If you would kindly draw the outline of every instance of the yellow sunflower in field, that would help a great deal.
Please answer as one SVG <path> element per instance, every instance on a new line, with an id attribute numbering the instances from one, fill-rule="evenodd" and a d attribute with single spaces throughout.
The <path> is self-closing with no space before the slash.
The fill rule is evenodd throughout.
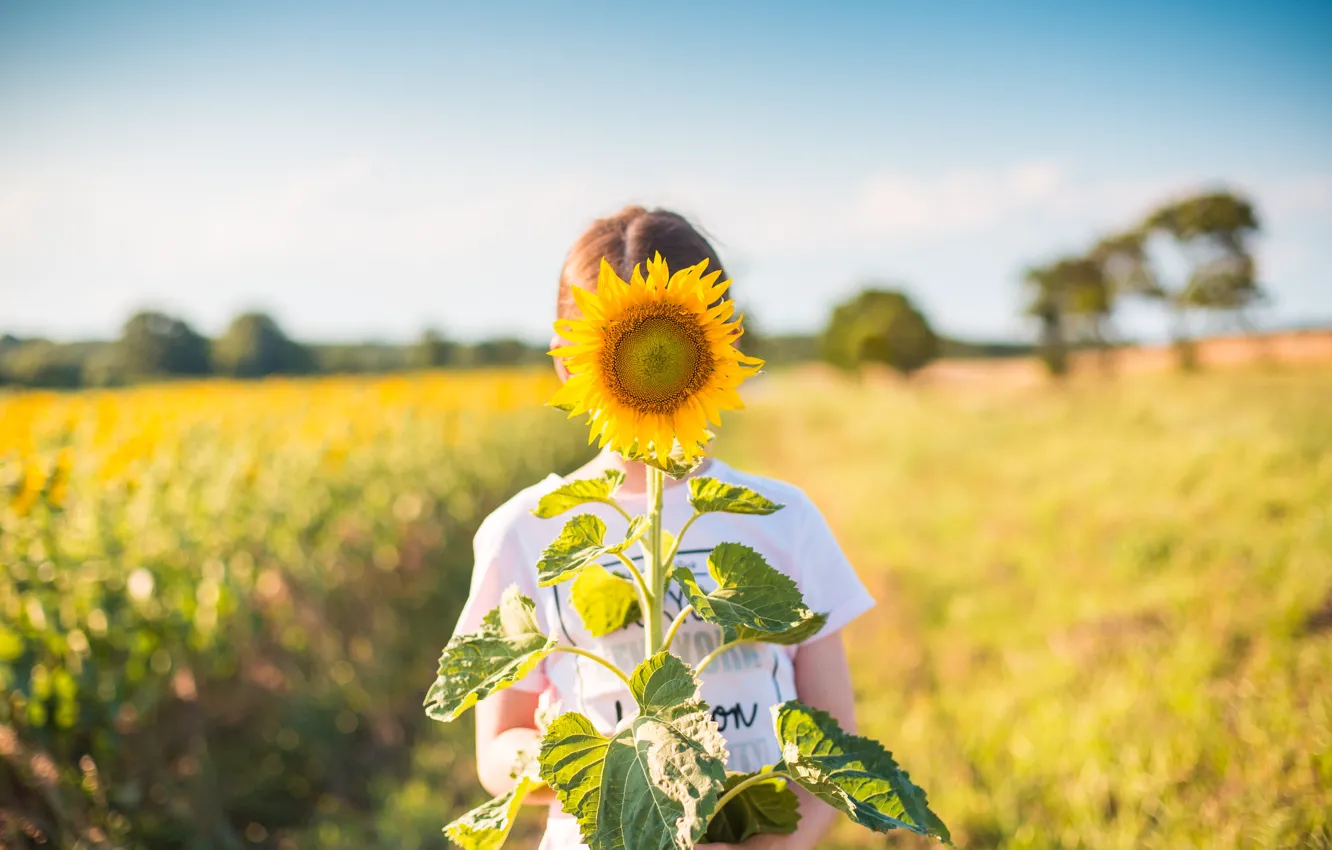
<path id="1" fill-rule="evenodd" d="M 592 440 L 600 436 L 600 444 L 626 455 L 634 445 L 650 449 L 660 457 L 670 452 L 677 438 L 686 460 L 699 456 L 707 444 L 707 423 L 720 424 L 720 411 L 744 407 L 735 389 L 764 364 L 760 359 L 743 355 L 735 345 L 742 332 L 740 316 L 732 322 L 733 302 L 722 298 L 731 281 L 719 282 L 720 272 L 705 273 L 707 261 L 672 274 L 659 254 L 647 262 L 646 279 L 636 266 L 628 284 L 602 259 L 596 292 L 577 287 L 572 292 L 582 318 L 558 320 L 553 327 L 570 345 L 551 350 L 551 355 L 563 359 L 570 377 L 550 402 L 570 412 L 570 417 L 588 413 Z"/>

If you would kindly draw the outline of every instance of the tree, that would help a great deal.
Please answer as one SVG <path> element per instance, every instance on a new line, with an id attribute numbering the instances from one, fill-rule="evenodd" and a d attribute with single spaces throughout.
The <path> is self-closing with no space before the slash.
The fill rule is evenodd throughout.
<path id="1" fill-rule="evenodd" d="M 1068 350 L 1064 326 L 1064 308 L 1055 276 L 1051 273 L 1051 267 L 1030 267 L 1024 272 L 1023 281 L 1028 301 L 1023 313 L 1038 320 L 1040 329 L 1037 354 L 1053 377 L 1061 377 L 1068 372 Z"/>
<path id="2" fill-rule="evenodd" d="M 1150 234 L 1146 231 L 1139 229 L 1121 232 L 1102 238 L 1089 253 L 1089 258 L 1097 263 L 1108 287 L 1113 296 L 1136 295 L 1151 298 L 1160 298 L 1163 293 L 1145 245 Z"/>
<path id="3" fill-rule="evenodd" d="M 210 370 L 208 341 L 182 320 L 157 312 L 145 311 L 132 316 L 124 326 L 119 343 L 121 363 L 127 375 L 138 377 L 170 375 L 206 375 Z"/>
<path id="4" fill-rule="evenodd" d="M 104 387 L 117 386 L 124 383 L 125 372 L 120 353 L 115 345 L 103 345 L 90 350 L 82 360 L 80 382 L 84 387 Z"/>
<path id="5" fill-rule="evenodd" d="M 412 347 L 408 359 L 411 365 L 420 368 L 437 368 L 456 364 L 458 357 L 458 344 L 445 338 L 434 329 L 427 329 Z"/>
<path id="6" fill-rule="evenodd" d="M 8 352 L 0 361 L 8 381 L 25 386 L 70 389 L 80 386 L 81 368 L 80 352 L 74 351 L 74 346 L 62 345 L 44 340 L 32 340 Z"/>
<path id="7" fill-rule="evenodd" d="M 547 359 L 542 348 L 535 347 L 519 339 L 508 337 L 501 337 L 477 343 L 470 348 L 469 365 L 480 366 L 506 366 L 527 363 L 542 362 Z"/>
<path id="8" fill-rule="evenodd" d="M 1158 295 L 1170 306 L 1173 316 L 1171 333 L 1184 366 L 1192 365 L 1194 354 L 1187 326 L 1189 311 L 1196 309 L 1230 312 L 1245 326 L 1244 310 L 1267 298 L 1256 278 L 1256 265 L 1248 242 L 1261 228 L 1251 201 L 1225 190 L 1189 197 L 1163 205 L 1147 216 L 1142 228 L 1145 232 L 1166 237 L 1178 247 L 1189 265 L 1188 277 L 1171 289 L 1157 287 Z"/>
<path id="9" fill-rule="evenodd" d="M 1109 372 L 1111 365 L 1110 334 L 1109 325 L 1115 302 L 1116 291 L 1102 264 L 1095 256 L 1065 256 L 1046 266 L 1030 268 L 1024 274 L 1028 301 L 1025 312 L 1041 321 L 1041 336 L 1039 354 L 1053 375 L 1064 375 L 1067 370 L 1067 350 L 1070 339 L 1094 345 L 1102 352 L 1102 367 Z"/>
<path id="10" fill-rule="evenodd" d="M 898 291 L 865 289 L 852 299 L 836 306 L 822 337 L 822 353 L 827 361 L 844 369 L 853 370 L 868 362 L 883 363 L 905 375 L 910 375 L 934 359 L 938 352 L 939 341 L 924 315 L 915 307 L 906 295 Z"/>
<path id="11" fill-rule="evenodd" d="M 296 374 L 310 371 L 313 367 L 312 357 L 304 347 L 288 338 L 274 319 L 264 313 L 250 312 L 238 316 L 214 345 L 214 366 L 219 373 L 242 378 L 251 378 L 277 374 Z"/>

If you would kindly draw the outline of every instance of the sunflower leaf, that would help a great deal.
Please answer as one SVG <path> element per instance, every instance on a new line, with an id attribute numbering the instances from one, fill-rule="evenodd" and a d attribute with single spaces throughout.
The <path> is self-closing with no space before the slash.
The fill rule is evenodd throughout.
<path id="1" fill-rule="evenodd" d="M 427 715 L 434 719 L 447 722 L 455 719 L 481 699 L 509 687 L 526 676 L 543 659 L 553 651 L 557 643 L 556 639 L 542 634 L 536 619 L 534 602 L 521 594 L 515 584 L 505 591 L 499 607 L 486 614 L 479 632 L 452 636 L 440 656 L 437 679 L 429 689 L 424 703 Z"/>
<path id="2" fill-rule="evenodd" d="M 444 830 L 447 837 L 463 850 L 498 850 L 504 843 L 511 831 L 523 801 L 529 793 L 545 784 L 536 773 L 536 766 L 534 762 L 532 769 L 519 774 L 515 788 L 478 806 L 446 826 Z"/>
<path id="3" fill-rule="evenodd" d="M 614 504 L 614 496 L 626 477 L 622 471 L 612 469 L 605 472 L 602 477 L 598 478 L 576 480 L 565 484 L 543 496 L 532 513 L 540 518 L 552 518 L 580 505 L 592 502 Z"/>
<path id="4" fill-rule="evenodd" d="M 743 628 L 764 633 L 780 633 L 801 625 L 812 616 L 804 604 L 803 598 L 794 581 L 769 565 L 761 555 L 749 547 L 734 543 L 721 543 L 716 546 L 708 558 L 709 572 L 717 584 L 716 589 L 705 595 L 688 569 L 678 567 L 671 574 L 687 595 L 697 614 L 706 621 L 727 628 Z"/>
<path id="5" fill-rule="evenodd" d="M 579 514 L 567 521 L 560 534 L 544 551 L 542 559 L 537 563 L 539 585 L 548 586 L 574 576 L 586 565 L 594 563 L 606 554 L 604 542 L 606 528 L 602 520 L 592 514 Z"/>
<path id="6" fill-rule="evenodd" d="M 781 776 L 746 787 L 714 814 L 708 825 L 704 843 L 741 843 L 758 834 L 790 834 L 796 830 L 800 817 L 798 800 Z M 733 773 L 728 775 L 725 785 L 726 792 L 756 774 Z M 766 767 L 756 773 L 767 772 L 771 767 Z"/>
<path id="7" fill-rule="evenodd" d="M 846 814 L 854 822 L 878 832 L 901 828 L 951 844 L 949 830 L 929 808 L 925 792 L 911 781 L 909 776 L 877 741 L 844 732 L 829 714 L 796 701 L 789 701 L 773 708 L 775 730 L 783 755 L 783 770 L 808 791 Z"/>
<path id="8" fill-rule="evenodd" d="M 625 536 L 621 542 L 607 548 L 607 552 L 612 554 L 622 552 L 626 550 L 641 539 L 647 530 L 648 524 L 648 516 L 641 515 L 633 518 L 629 524 Z"/>
<path id="9" fill-rule="evenodd" d="M 540 750 L 541 776 L 556 791 L 564 810 L 577 817 L 583 838 L 592 850 L 674 850 L 695 845 L 702 837 L 725 783 L 725 751 L 723 739 L 704 702 L 697 698 L 698 682 L 687 666 L 674 655 L 662 652 L 642 662 L 631 677 L 632 690 L 641 712 L 610 738 L 601 734 L 585 716 L 574 712 L 562 715 L 549 726 Z"/>
<path id="10" fill-rule="evenodd" d="M 574 581 L 571 591 L 571 602 L 588 631 L 595 637 L 603 637 L 618 631 L 643 618 L 636 587 L 631 580 L 610 572 L 598 564 L 592 564 L 582 569 Z"/>
<path id="11" fill-rule="evenodd" d="M 709 477 L 698 477 L 690 480 L 690 503 L 699 513 L 716 512 L 723 512 L 754 515 L 769 515 L 785 506 L 772 501 L 750 489 Z"/>
<path id="12" fill-rule="evenodd" d="M 642 537 L 647 525 L 646 517 L 637 517 L 630 523 L 625 539 L 608 547 L 605 543 L 606 525 L 600 518 L 590 514 L 579 514 L 568 520 L 557 539 L 544 550 L 542 559 L 537 564 L 539 586 L 552 585 L 577 576 L 582 569 L 597 562 L 608 555 L 622 552 Z"/>
<path id="13" fill-rule="evenodd" d="M 666 651 L 662 651 L 646 659 L 637 666 L 630 677 L 630 690 L 643 713 L 658 713 L 667 711 L 676 706 L 686 704 L 697 696 L 699 685 L 691 670 L 682 660 Z"/>
<path id="14" fill-rule="evenodd" d="M 753 641 L 785 645 L 796 645 L 811 639 L 821 631 L 827 620 L 827 615 L 805 611 L 804 617 L 799 623 L 784 631 L 778 632 L 764 632 L 743 626 L 723 627 L 723 642 L 727 643 L 739 641 Z"/>

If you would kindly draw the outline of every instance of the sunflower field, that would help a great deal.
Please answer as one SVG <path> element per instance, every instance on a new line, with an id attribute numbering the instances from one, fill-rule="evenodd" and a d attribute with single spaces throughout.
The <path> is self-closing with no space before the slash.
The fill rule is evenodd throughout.
<path id="1" fill-rule="evenodd" d="M 426 731 L 421 696 L 467 592 L 472 535 L 483 516 L 516 490 L 554 468 L 569 469 L 590 455 L 584 435 L 542 404 L 555 387 L 554 376 L 545 371 L 424 374 L 395 378 L 156 385 L 107 393 L 0 395 L 0 800 L 0 844 L 47 841 L 56 846 L 412 846 L 411 840 L 385 837 L 404 825 L 399 801 L 422 758 L 446 776 L 453 758 L 470 758 L 465 728 L 458 744 L 412 753 Z M 432 791 L 429 841 L 442 846 L 439 814 L 475 794 L 475 782 Z M 376 824 L 373 815 L 398 806 L 393 822 Z"/>

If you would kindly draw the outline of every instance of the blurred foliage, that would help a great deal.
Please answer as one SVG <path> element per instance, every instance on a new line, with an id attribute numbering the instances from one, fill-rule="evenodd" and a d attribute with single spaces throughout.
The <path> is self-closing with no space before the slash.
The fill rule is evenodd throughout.
<path id="1" fill-rule="evenodd" d="M 746 327 L 741 342 L 741 347 L 746 354 L 762 358 L 768 368 L 816 360 L 820 358 L 820 340 L 818 336 L 793 334 L 781 335 L 777 334 L 769 335 L 749 326 L 750 319 L 747 313 L 745 319 Z"/>
<path id="2" fill-rule="evenodd" d="M 236 317 L 223 335 L 214 341 L 212 349 L 213 370 L 216 374 L 242 378 L 252 378 L 283 374 L 300 374 L 312 371 L 315 362 L 305 347 L 289 338 L 274 319 L 266 314 L 251 312 Z"/>
<path id="3" fill-rule="evenodd" d="M 548 345 L 535 346 L 515 338 L 496 338 L 481 341 L 471 345 L 459 352 L 458 365 L 475 366 L 492 366 L 537 363 L 549 365 Z"/>
<path id="4" fill-rule="evenodd" d="M 1053 375 L 1062 375 L 1067 369 L 1067 349 L 1070 344 L 1092 344 L 1107 352 L 1112 334 L 1110 323 L 1120 298 L 1131 295 L 1164 304 L 1171 312 L 1171 332 L 1182 367 L 1192 367 L 1196 357 L 1187 326 L 1189 311 L 1198 309 L 1231 315 L 1242 328 L 1250 329 L 1245 311 L 1268 297 L 1257 280 L 1256 262 L 1250 244 L 1260 225 L 1252 202 L 1237 193 L 1216 190 L 1163 203 L 1130 229 L 1101 238 L 1085 254 L 1065 256 L 1047 264 L 1028 267 L 1021 276 L 1026 298 L 1024 312 L 1039 321 L 1039 354 Z M 1185 279 L 1172 286 L 1163 281 L 1159 271 L 1162 249 L 1173 245 L 1189 270 Z M 1108 356 L 1101 362 L 1109 367 L 1113 362 Z"/>
<path id="5" fill-rule="evenodd" d="M 1026 287 L 1026 314 L 1039 320 L 1041 331 L 1037 353 L 1052 375 L 1061 376 L 1067 372 L 1069 339 L 1104 347 L 1108 345 L 1106 326 L 1113 307 L 1113 291 L 1100 263 L 1090 257 L 1063 257 L 1047 266 L 1028 269 L 1023 277 Z"/>
<path id="6" fill-rule="evenodd" d="M 480 361 L 494 360 L 493 366 L 549 365 L 546 346 L 505 344 L 501 346 L 473 345 L 449 339 L 430 330 L 410 346 L 376 342 L 303 345 L 311 358 L 310 371 L 323 374 L 368 375 L 409 372 L 433 368 L 465 369 L 489 368 Z M 102 342 L 57 343 L 44 340 L 0 336 L 0 385 L 60 389 L 121 386 L 127 382 L 115 344 Z M 746 352 L 764 358 L 770 368 L 804 363 L 820 359 L 820 337 L 812 335 L 791 334 L 765 335 L 748 328 L 743 339 Z M 940 337 L 939 356 L 951 358 L 1017 357 L 1030 355 L 1034 349 L 1027 343 L 977 342 Z"/>
<path id="7" fill-rule="evenodd" d="M 60 389 L 119 386 L 125 384 L 213 374 L 241 378 L 313 373 L 334 374 L 387 374 L 438 368 L 487 368 L 532 365 L 549 366 L 548 346 L 510 337 L 469 343 L 450 340 L 431 330 L 409 345 L 379 342 L 303 344 L 289 338 L 271 317 L 256 312 L 238 317 L 223 335 L 212 343 L 190 330 L 186 323 L 160 314 L 139 314 L 126 328 L 127 337 L 114 343 L 96 341 L 65 343 L 0 335 L 0 385 Z M 128 361 L 126 351 L 136 352 Z"/>
<path id="8" fill-rule="evenodd" d="M 947 820 L 961 848 L 1271 848 L 1332 846 L 1332 404 L 1332 371 L 1323 368 L 1237 371 L 1187 378 L 1166 373 L 1115 382 L 1076 383 L 1057 393 L 1038 387 L 937 388 L 829 381 L 826 375 L 775 375 L 718 437 L 718 455 L 741 468 L 793 481 L 819 504 L 880 605 L 846 632 L 862 730 L 889 745 Z M 840 826 L 821 848 L 883 847 L 883 838 Z M 931 846 L 902 837 L 893 846 Z"/>
<path id="9" fill-rule="evenodd" d="M 1181 365 L 1191 365 L 1192 347 L 1180 344 L 1189 338 L 1186 324 L 1188 311 L 1194 309 L 1230 312 L 1244 324 L 1244 309 L 1267 298 L 1256 277 L 1256 262 L 1249 243 L 1259 229 L 1258 218 L 1250 200 L 1227 192 L 1215 192 L 1166 204 L 1151 213 L 1142 226 L 1145 233 L 1162 235 L 1172 240 L 1186 259 L 1189 269 L 1187 278 L 1174 287 L 1157 287 L 1175 315 L 1172 331 L 1181 353 Z"/>
<path id="10" fill-rule="evenodd" d="M 821 336 L 802 334 L 767 334 L 751 326 L 750 314 L 746 314 L 746 325 L 742 346 L 746 353 L 764 359 L 768 369 L 805 363 L 822 359 L 822 340 Z M 938 340 L 938 356 L 942 358 L 966 359 L 1023 357 L 1033 354 L 1033 346 L 1027 343 L 972 341 L 940 336 Z"/>
<path id="11" fill-rule="evenodd" d="M 124 325 L 119 343 L 119 363 L 125 374 L 138 378 L 164 376 L 194 376 L 208 374 L 211 370 L 209 359 L 210 353 L 208 340 L 196 332 L 185 321 L 157 312 L 141 312 L 131 317 Z"/>
<path id="12" fill-rule="evenodd" d="M 8 344 L 0 343 L 0 361 L 3 365 L 4 380 L 0 382 L 57 388 L 72 388 L 80 386 L 84 377 L 84 361 L 89 355 L 89 346 L 61 345 L 44 340 L 22 343 L 10 337 Z"/>
<path id="13" fill-rule="evenodd" d="M 880 363 L 908 376 L 936 358 L 939 348 L 939 341 L 925 316 L 915 307 L 906 295 L 901 292 L 867 288 L 850 300 L 836 305 L 823 334 L 821 348 L 824 358 L 834 365 L 851 371 L 867 363 Z"/>
<path id="14" fill-rule="evenodd" d="M 552 469 L 571 468 L 589 455 L 583 437 L 541 404 L 555 386 L 551 372 L 427 373 L 398 379 L 181 383 L 69 395 L 32 393 L 0 396 L 0 800 L 0 843 L 136 847 L 443 846 L 439 826 L 474 799 L 474 780 L 453 774 L 471 758 L 466 726 L 445 737 L 424 729 L 423 693 L 467 591 L 474 528 L 501 500 Z M 426 770 L 430 792 L 413 775 Z"/>
<path id="15" fill-rule="evenodd" d="M 459 357 L 459 347 L 457 343 L 444 337 L 441 333 L 433 329 L 427 329 L 409 351 L 408 360 L 414 366 L 421 368 L 438 368 L 457 364 Z"/>
<path id="16" fill-rule="evenodd" d="M 940 336 L 939 341 L 939 356 L 943 358 L 964 359 L 985 359 L 1027 357 L 1033 353 L 1033 348 L 1029 343 L 970 341 Z"/>
<path id="17" fill-rule="evenodd" d="M 307 346 L 313 357 L 316 371 L 329 374 L 378 374 L 407 371 L 415 367 L 410 358 L 408 349 L 400 345 L 378 342 L 324 344 L 314 343 Z"/>

